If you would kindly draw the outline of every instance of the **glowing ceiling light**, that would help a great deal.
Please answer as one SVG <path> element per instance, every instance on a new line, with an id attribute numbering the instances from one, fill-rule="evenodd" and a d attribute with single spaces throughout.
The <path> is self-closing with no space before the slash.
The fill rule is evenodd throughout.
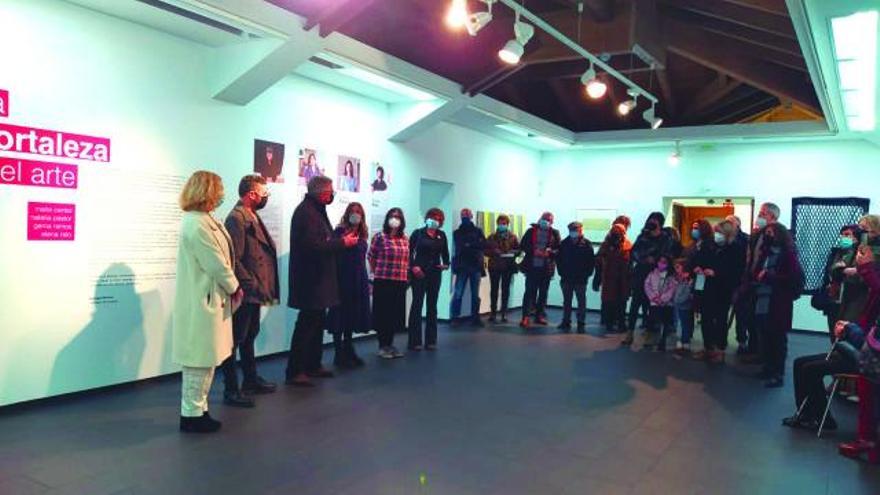
<path id="1" fill-rule="evenodd" d="M 587 94 L 593 99 L 598 99 L 603 97 L 607 91 L 607 85 L 597 78 L 596 72 L 592 64 L 587 71 L 581 76 L 581 83 L 585 86 Z"/>
<path id="2" fill-rule="evenodd" d="M 638 92 L 632 89 L 628 89 L 627 93 L 631 98 L 622 102 L 618 106 L 618 113 L 623 116 L 627 116 L 630 112 L 636 108 L 637 104 Z"/>
<path id="3" fill-rule="evenodd" d="M 524 52 L 525 46 L 534 34 L 534 27 L 519 20 L 519 14 L 517 13 L 516 21 L 514 23 L 514 29 L 515 39 L 508 41 L 502 49 L 498 53 L 499 58 L 506 63 L 513 65 L 518 64 Z"/>
<path id="4" fill-rule="evenodd" d="M 669 165 L 673 167 L 677 167 L 680 163 L 682 155 L 680 147 L 680 141 L 675 141 L 675 147 L 673 153 L 669 156 L 667 160 Z"/>
<path id="5" fill-rule="evenodd" d="M 446 25 L 453 29 L 460 29 L 466 26 L 468 21 L 469 15 L 467 9 L 467 5 L 466 0 L 452 0 L 452 1 L 446 16 Z"/>
<path id="6" fill-rule="evenodd" d="M 643 119 L 650 125 L 652 129 L 656 130 L 662 125 L 663 119 L 655 115 L 655 106 L 653 105 L 643 113 Z"/>

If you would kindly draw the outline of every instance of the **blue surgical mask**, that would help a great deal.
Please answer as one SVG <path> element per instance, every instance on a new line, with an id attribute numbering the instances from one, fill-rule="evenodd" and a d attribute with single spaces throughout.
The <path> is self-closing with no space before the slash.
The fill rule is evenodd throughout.
<path id="1" fill-rule="evenodd" d="M 850 237 L 840 236 L 837 241 L 838 246 L 842 249 L 851 249 L 854 245 L 854 239 Z"/>
<path id="2" fill-rule="evenodd" d="M 462 224 L 468 224 L 472 223 L 472 218 L 467 216 L 462 216 L 461 219 Z"/>
<path id="3" fill-rule="evenodd" d="M 695 240 L 699 240 L 700 238 L 700 231 L 697 229 L 693 229 L 691 232 L 691 237 Z"/>
<path id="4" fill-rule="evenodd" d="M 439 228 L 439 222 L 433 218 L 429 218 L 425 220 L 425 225 L 427 229 L 435 230 Z"/>
<path id="5" fill-rule="evenodd" d="M 574 240 L 576 240 L 580 238 L 580 234 L 578 231 L 574 230 L 570 231 L 569 232 L 569 237 Z"/>
<path id="6" fill-rule="evenodd" d="M 509 228 L 510 227 L 506 224 L 499 224 L 497 227 L 497 231 L 500 233 L 504 233 L 508 232 Z"/>
<path id="7" fill-rule="evenodd" d="M 718 232 L 714 232 L 714 240 L 716 244 L 721 245 L 726 244 L 726 239 L 723 233 Z"/>
<path id="8" fill-rule="evenodd" d="M 549 229 L 550 225 L 550 223 L 549 221 L 545 219 L 541 219 L 539 222 L 539 226 L 542 230 L 546 230 Z"/>
<path id="9" fill-rule="evenodd" d="M 356 213 L 351 213 L 348 218 L 349 223 L 352 225 L 358 225 L 360 224 L 362 219 L 360 214 Z"/>
<path id="10" fill-rule="evenodd" d="M 760 229 L 766 227 L 767 223 L 766 219 L 762 217 L 758 217 L 755 222 L 756 226 Z"/>

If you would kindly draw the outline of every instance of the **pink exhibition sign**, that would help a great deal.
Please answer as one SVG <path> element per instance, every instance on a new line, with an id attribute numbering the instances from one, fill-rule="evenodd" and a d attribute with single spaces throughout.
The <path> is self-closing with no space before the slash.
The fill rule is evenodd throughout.
<path id="1" fill-rule="evenodd" d="M 9 94 L 7 90 L 0 89 L 0 117 L 9 117 Z"/>
<path id="2" fill-rule="evenodd" d="M 78 185 L 78 169 L 76 165 L 24 160 L 7 157 L 0 157 L 0 185 L 6 184 L 11 185 L 44 187 L 68 189 L 76 189 Z"/>
<path id="3" fill-rule="evenodd" d="M 75 241 L 75 204 L 48 203 L 38 202 L 28 202 L 27 237 L 28 241 Z"/>

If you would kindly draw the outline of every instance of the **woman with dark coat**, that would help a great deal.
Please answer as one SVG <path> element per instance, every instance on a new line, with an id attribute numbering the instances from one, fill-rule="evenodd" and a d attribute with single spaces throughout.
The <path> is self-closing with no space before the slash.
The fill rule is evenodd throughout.
<path id="1" fill-rule="evenodd" d="M 631 244 L 626 238 L 626 227 L 621 224 L 614 224 L 599 249 L 596 258 L 596 265 L 602 272 L 601 287 L 601 319 L 607 333 L 624 332 L 626 328 L 625 312 L 626 303 L 630 293 L 630 254 Z"/>
<path id="2" fill-rule="evenodd" d="M 767 226 L 764 233 L 764 240 L 761 250 L 756 254 L 757 259 L 755 271 L 752 275 L 755 282 L 755 313 L 761 335 L 764 369 L 761 375 L 766 378 L 765 387 L 770 388 L 782 387 L 787 353 L 787 332 L 792 328 L 793 302 L 803 281 L 803 272 L 798 260 L 792 237 L 786 227 L 778 223 L 774 223 Z"/>
<path id="3" fill-rule="evenodd" d="M 718 267 L 718 247 L 714 240 L 714 229 L 707 220 L 701 219 L 692 224 L 691 236 L 694 241 L 687 251 L 688 268 L 695 276 L 694 292 L 695 308 L 701 315 L 701 327 L 704 349 L 694 353 L 693 358 L 698 359 L 704 359 L 714 363 L 724 363 L 724 354 L 720 350 L 719 337 L 720 329 L 726 324 L 727 314 L 723 313 L 725 305 L 723 303 L 724 295 L 716 275 Z"/>
<path id="4" fill-rule="evenodd" d="M 443 271 L 450 266 L 450 257 L 447 238 L 442 229 L 446 215 L 438 208 L 430 208 L 425 215 L 425 226 L 412 232 L 409 243 L 412 298 L 408 326 L 408 349 L 419 352 L 423 345 L 426 350 L 436 350 L 438 313 L 437 306 Z M 423 332 L 422 312 L 424 307 L 426 315 Z"/>
<path id="5" fill-rule="evenodd" d="M 718 247 L 716 272 L 714 282 L 716 291 L 718 320 L 715 335 L 717 349 L 723 354 L 727 347 L 730 321 L 729 315 L 733 299 L 733 295 L 741 280 L 745 269 L 746 261 L 746 246 L 736 241 L 737 229 L 732 222 L 725 220 L 716 225 L 714 231 L 714 241 Z"/>
<path id="6" fill-rule="evenodd" d="M 340 304 L 330 309 L 328 316 L 328 328 L 333 337 L 335 353 L 334 364 L 341 368 L 351 368 L 363 366 L 365 362 L 356 355 L 352 340 L 354 334 L 368 333 L 371 328 L 371 320 L 369 284 L 366 262 L 366 256 L 368 248 L 368 233 L 365 221 L 364 209 L 360 203 L 353 202 L 348 205 L 334 233 L 335 237 L 340 238 L 349 233 L 357 234 L 358 242 L 354 249 L 347 250 L 337 256 L 337 275 L 340 298 Z"/>

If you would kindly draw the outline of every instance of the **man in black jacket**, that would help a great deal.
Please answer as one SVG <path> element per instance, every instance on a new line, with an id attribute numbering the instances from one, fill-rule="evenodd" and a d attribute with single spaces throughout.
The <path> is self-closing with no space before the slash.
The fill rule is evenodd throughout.
<path id="1" fill-rule="evenodd" d="M 559 231 L 553 228 L 554 215 L 550 212 L 544 212 L 538 222 L 534 224 L 524 233 L 520 246 L 525 255 L 521 267 L 526 279 L 522 308 L 522 319 L 520 326 L 524 328 L 530 328 L 530 312 L 534 309 L 537 325 L 547 325 L 545 310 L 550 281 L 555 271 L 555 261 L 561 241 Z"/>
<path id="2" fill-rule="evenodd" d="M 235 257 L 235 274 L 244 292 L 243 302 L 233 316 L 233 347 L 231 356 L 221 364 L 225 384 L 224 404 L 241 407 L 250 407 L 254 405 L 253 399 L 241 394 L 261 394 L 275 392 L 276 385 L 265 380 L 257 374 L 254 346 L 254 342 L 260 330 L 260 315 L 262 306 L 277 304 L 279 299 L 279 287 L 276 246 L 257 212 L 267 204 L 269 194 L 264 177 L 255 174 L 242 177 L 238 188 L 240 200 L 226 218 L 225 226 L 231 238 Z M 239 353 L 243 377 L 243 382 L 240 390 L 236 368 L 236 349 Z"/>
<path id="3" fill-rule="evenodd" d="M 332 179 L 318 175 L 308 182 L 308 193 L 295 210 L 291 220 L 290 240 L 289 287 L 288 306 L 299 310 L 296 324 L 292 337 L 286 374 L 286 383 L 297 386 L 313 387 L 310 377 L 330 378 L 334 374 L 321 366 L 321 359 L 324 329 L 327 309 L 339 304 L 340 300 L 336 269 L 336 252 L 354 247 L 359 241 L 357 233 L 349 233 L 341 238 L 334 238 L 333 229 L 326 213 L 326 206 L 333 202 L 334 196 Z"/>
<path id="4" fill-rule="evenodd" d="M 557 270 L 561 278 L 561 287 L 563 295 L 563 319 L 559 328 L 567 332 L 571 329 L 572 297 L 577 296 L 578 306 L 577 314 L 578 324 L 577 329 L 578 333 L 585 333 L 586 301 L 586 287 L 587 281 L 593 272 L 595 264 L 593 247 L 591 242 L 583 236 L 583 225 L 579 222 L 573 222 L 568 225 L 569 236 L 561 242 L 557 259 Z"/>
<path id="5" fill-rule="evenodd" d="M 453 232 L 454 252 L 452 263 L 452 270 L 455 277 L 454 291 L 451 303 L 451 321 L 456 324 L 460 315 L 463 295 L 465 287 L 469 285 L 471 294 L 471 318 L 474 326 L 483 326 L 479 316 L 480 312 L 479 288 L 481 278 L 485 276 L 484 259 L 485 237 L 483 231 L 474 225 L 472 211 L 466 208 L 461 210 L 461 226 Z"/>

